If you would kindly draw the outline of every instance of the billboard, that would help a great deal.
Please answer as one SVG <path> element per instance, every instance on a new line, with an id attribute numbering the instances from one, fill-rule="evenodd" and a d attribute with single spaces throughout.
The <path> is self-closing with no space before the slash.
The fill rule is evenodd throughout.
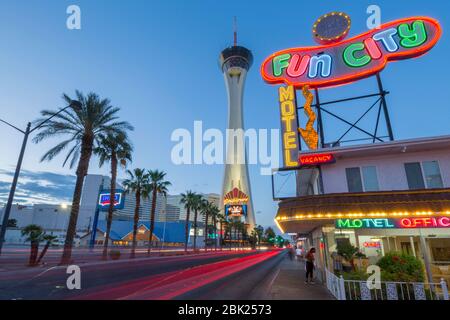
<path id="1" fill-rule="evenodd" d="M 442 32 L 440 25 L 436 20 L 428 17 L 410 17 L 389 22 L 381 25 L 379 29 L 373 29 L 352 38 L 319 46 L 291 48 L 276 52 L 267 58 L 261 66 L 261 73 L 264 80 L 271 84 L 283 84 L 300 88 L 307 85 L 311 88 L 321 88 L 345 84 L 374 75 L 384 69 L 389 62 L 399 60 L 421 56 L 431 49 L 438 41 Z"/>
<path id="2" fill-rule="evenodd" d="M 226 205 L 225 208 L 225 212 L 227 217 L 239 217 L 244 216 L 244 218 L 247 214 L 247 205 L 236 205 L 230 204 L 232 205 Z"/>

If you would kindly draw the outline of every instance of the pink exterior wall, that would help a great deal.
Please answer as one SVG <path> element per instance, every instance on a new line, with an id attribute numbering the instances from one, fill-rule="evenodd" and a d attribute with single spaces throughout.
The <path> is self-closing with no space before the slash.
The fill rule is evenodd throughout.
<path id="1" fill-rule="evenodd" d="M 324 193 L 343 193 L 348 192 L 345 168 L 368 166 L 376 166 L 379 188 L 380 191 L 398 190 L 408 190 L 406 174 L 404 167 L 404 163 L 411 162 L 417 162 L 438 160 L 444 187 L 450 187 L 450 150 L 431 150 L 416 153 L 408 152 L 403 153 L 399 152 L 369 158 L 361 157 L 362 158 L 337 159 L 336 163 L 322 166 L 322 172 L 324 189 Z"/>

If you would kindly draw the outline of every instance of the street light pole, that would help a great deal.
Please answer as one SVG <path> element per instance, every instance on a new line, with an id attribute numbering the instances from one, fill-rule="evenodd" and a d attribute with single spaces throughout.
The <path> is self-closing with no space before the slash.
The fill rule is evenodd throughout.
<path id="1" fill-rule="evenodd" d="M 15 192 L 22 163 L 29 135 L 31 131 L 31 123 L 29 122 L 24 133 L 24 136 L 20 153 L 16 167 L 15 172 L 10 191 L 7 204 L 4 211 L 2 225 L 0 231 L 0 255 L 1 255 L 3 244 L 10 213 Z"/>
<path id="2" fill-rule="evenodd" d="M 16 167 L 14 176 L 10 190 L 8 201 L 4 210 L 2 224 L 0 230 L 0 254 L 1 256 L 7 226 L 16 188 L 26 147 L 28 139 L 30 134 L 37 129 L 57 115 L 64 111 L 70 107 L 77 110 L 81 110 L 82 107 L 80 102 L 73 100 L 69 105 L 63 108 L 45 120 L 40 123 L 35 127 L 32 130 L 30 121 L 24 131 L 18 128 L 3 120 L 0 121 L 12 127 L 20 132 L 24 134 L 24 136 L 20 153 Z"/>

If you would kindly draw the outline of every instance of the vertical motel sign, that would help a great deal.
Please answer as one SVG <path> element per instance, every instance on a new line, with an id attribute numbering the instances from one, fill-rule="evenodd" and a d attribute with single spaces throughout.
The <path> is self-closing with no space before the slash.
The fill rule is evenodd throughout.
<path id="1" fill-rule="evenodd" d="M 284 167 L 294 167 L 298 166 L 298 157 L 299 143 L 298 128 L 297 113 L 296 94 L 293 86 L 283 86 L 279 88 L 279 101 L 282 135 L 282 143 L 283 153 Z"/>

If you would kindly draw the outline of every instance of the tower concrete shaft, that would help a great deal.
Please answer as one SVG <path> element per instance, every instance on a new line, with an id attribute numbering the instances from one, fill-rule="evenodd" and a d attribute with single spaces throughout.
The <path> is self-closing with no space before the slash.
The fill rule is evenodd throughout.
<path id="1" fill-rule="evenodd" d="M 250 51 L 244 47 L 235 45 L 222 51 L 220 58 L 220 66 L 223 73 L 228 95 L 228 121 L 227 140 L 227 156 L 224 175 L 222 193 L 222 205 L 224 205 L 224 197 L 234 189 L 236 188 L 247 196 L 247 201 L 240 201 L 236 198 L 236 204 L 247 205 L 247 211 L 245 217 L 245 222 L 248 226 L 250 230 L 255 226 L 255 221 L 247 163 L 247 158 L 244 132 L 243 113 L 243 98 L 245 82 L 248 71 L 253 61 L 253 57 Z"/>

